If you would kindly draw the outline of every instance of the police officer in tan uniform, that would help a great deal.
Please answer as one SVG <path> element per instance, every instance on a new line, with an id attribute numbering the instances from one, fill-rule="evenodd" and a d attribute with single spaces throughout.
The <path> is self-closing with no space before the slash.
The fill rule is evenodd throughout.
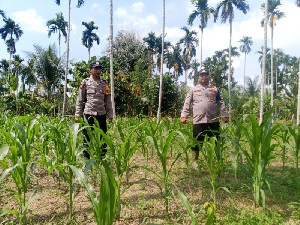
<path id="1" fill-rule="evenodd" d="M 101 129 L 106 133 L 107 129 L 106 117 L 108 117 L 110 122 L 112 122 L 113 116 L 112 106 L 111 99 L 110 90 L 108 82 L 104 79 L 100 77 L 101 69 L 101 64 L 99 61 L 95 61 L 90 64 L 91 77 L 84 79 L 81 83 L 76 103 L 76 109 L 75 114 L 76 118 L 75 121 L 78 122 L 78 117 L 84 116 L 90 125 L 93 126 L 95 125 L 95 120 L 97 120 Z M 86 148 L 88 148 L 88 143 L 91 141 L 86 130 L 84 130 L 84 134 L 86 138 L 85 143 Z M 106 144 L 102 144 L 102 150 L 101 157 L 104 157 L 106 152 Z M 84 156 L 89 159 L 90 155 L 86 149 L 84 152 Z"/>
<path id="2" fill-rule="evenodd" d="M 218 134 L 211 131 L 219 131 L 220 127 L 219 118 L 221 117 L 224 123 L 228 122 L 229 118 L 228 119 L 229 115 L 221 98 L 220 92 L 217 87 L 213 86 L 209 83 L 210 79 L 208 70 L 202 69 L 199 74 L 199 79 L 198 77 L 199 84 L 188 91 L 181 114 L 181 123 L 186 124 L 190 109 L 190 105 L 193 104 L 193 137 L 200 141 L 204 142 L 205 134 L 209 137 L 215 136 L 218 137 Z M 199 155 L 199 149 L 198 145 L 193 148 L 195 155 L 195 159 L 198 159 Z"/>

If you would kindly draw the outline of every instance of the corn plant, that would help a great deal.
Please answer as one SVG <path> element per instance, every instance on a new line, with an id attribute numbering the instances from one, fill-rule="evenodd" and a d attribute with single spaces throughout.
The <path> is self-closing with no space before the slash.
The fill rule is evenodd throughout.
<path id="1" fill-rule="evenodd" d="M 66 155 L 67 148 L 66 143 L 67 145 L 68 130 L 65 130 L 66 126 L 68 128 L 65 120 L 61 119 L 60 121 L 52 121 L 52 123 L 44 123 L 42 133 L 40 137 L 40 142 L 43 143 L 40 148 L 40 152 L 39 153 L 42 158 L 40 163 L 47 167 L 49 175 L 54 171 L 52 170 L 58 169 L 58 180 L 60 186 L 60 180 L 62 176 L 63 178 L 63 173 L 57 168 L 64 164 Z M 49 121 L 44 121 L 47 122 Z"/>
<path id="2" fill-rule="evenodd" d="M 243 163 L 242 154 L 239 147 L 237 146 L 243 144 L 242 136 L 242 132 L 241 131 L 242 127 L 243 119 L 239 120 L 234 121 L 235 124 L 231 123 L 230 124 L 226 124 L 227 128 L 226 130 L 222 131 L 220 136 L 228 140 L 232 140 L 232 141 L 237 144 L 230 146 L 231 147 L 228 151 L 229 155 L 231 159 L 232 167 L 233 168 L 235 177 L 237 177 L 237 175 L 238 165 Z"/>
<path id="3" fill-rule="evenodd" d="M 185 195 L 180 191 L 178 189 L 178 195 L 181 201 L 182 205 L 184 205 L 186 209 L 192 220 L 191 225 L 197 225 L 199 224 L 197 220 L 198 214 L 200 214 L 202 211 L 205 216 L 205 225 L 210 225 L 214 224 L 216 208 L 216 205 L 212 202 L 205 202 L 201 211 L 197 214 L 194 212 L 192 206 Z"/>
<path id="4" fill-rule="evenodd" d="M 62 175 L 68 183 L 69 187 L 69 196 L 65 198 L 68 200 L 69 206 L 69 220 L 71 220 L 73 216 L 73 205 L 74 195 L 75 183 L 73 182 L 74 176 L 72 169 L 71 170 L 70 165 L 76 166 L 78 164 L 78 160 L 80 153 L 78 138 L 79 133 L 83 128 L 79 129 L 79 122 L 74 124 L 69 124 L 69 130 L 66 135 L 66 136 L 61 133 L 59 129 L 52 125 L 47 125 L 51 131 L 53 135 L 53 140 L 55 144 L 55 151 L 56 165 L 52 168 L 57 168 Z"/>
<path id="5" fill-rule="evenodd" d="M 91 184 L 89 183 L 87 178 L 83 172 L 79 169 L 72 165 L 70 166 L 76 178 L 82 186 L 84 186 L 85 190 L 88 192 L 90 201 L 92 205 L 95 219 L 98 225 L 112 225 L 115 219 L 116 215 L 116 182 L 112 171 L 108 164 L 104 160 L 101 163 L 101 172 L 100 193 L 99 200 L 98 200 L 95 192 Z"/>
<path id="6" fill-rule="evenodd" d="M 281 138 L 281 142 L 280 146 L 282 151 L 281 154 L 282 163 L 282 167 L 283 171 L 285 169 L 286 157 L 286 153 L 289 147 L 290 147 L 289 142 L 290 135 L 289 132 L 289 128 L 287 126 L 283 126 L 279 134 L 279 138 Z"/>
<path id="7" fill-rule="evenodd" d="M 12 167 L 8 168 L 2 172 L 1 176 L 0 177 L 0 187 L 3 187 L 5 179 L 10 173 L 10 171 L 14 170 L 14 169 L 21 164 L 18 163 Z M 9 147 L 7 144 L 0 149 L 0 161 L 2 165 L 2 161 L 6 159 L 5 158 L 7 155 L 9 151 Z M 17 216 L 18 218 L 19 212 L 17 210 L 1 209 L 0 212 L 0 218 L 8 214 L 13 214 Z M 0 193 L 5 192 L 5 190 L 1 190 L 0 188 Z M 0 199 L 6 197 L 1 195 L 0 195 Z"/>
<path id="8" fill-rule="evenodd" d="M 27 210 L 30 203 L 36 199 L 39 195 L 35 195 L 36 187 L 29 198 L 27 195 L 30 182 L 32 174 L 36 166 L 38 159 L 32 160 L 32 148 L 35 141 L 35 133 L 39 124 L 37 120 L 27 117 L 28 121 L 27 125 L 25 128 L 15 122 L 15 127 L 9 132 L 3 132 L 9 142 L 7 147 L 2 148 L 1 152 L 1 158 L 6 160 L 1 160 L 2 169 L 5 171 L 9 171 L 10 174 L 16 187 L 16 191 L 10 188 L 9 192 L 15 193 L 15 198 L 17 201 L 19 207 L 19 211 L 17 214 L 18 221 L 22 224 L 27 224 Z"/>
<path id="9" fill-rule="evenodd" d="M 246 165 L 252 177 L 252 185 L 254 198 L 256 207 L 260 202 L 265 209 L 265 192 L 263 188 L 263 185 L 268 183 L 265 176 L 266 167 L 274 157 L 273 152 L 277 145 L 277 143 L 273 143 L 275 135 L 278 133 L 280 126 L 279 124 L 272 125 L 272 110 L 265 115 L 265 116 L 261 124 L 259 124 L 254 115 L 249 115 L 249 123 L 251 124 L 244 123 L 242 130 L 244 136 L 249 145 L 249 150 L 238 144 L 245 157 L 247 163 Z M 234 145 L 238 143 L 236 143 L 233 141 Z"/>
<path id="10" fill-rule="evenodd" d="M 178 143 L 182 150 L 183 150 L 186 167 L 189 167 L 190 163 L 189 153 L 194 146 L 198 144 L 198 140 L 197 139 L 193 137 L 193 135 L 191 131 L 192 128 L 189 126 L 190 127 L 186 127 L 178 129 L 178 133 L 183 135 L 183 140 L 185 140 L 181 142 L 179 141 Z"/>
<path id="11" fill-rule="evenodd" d="M 95 118 L 95 125 L 91 127 L 88 123 L 86 119 L 84 121 L 84 127 L 81 129 L 85 129 L 88 135 L 90 140 L 88 144 L 88 148 L 91 160 L 87 161 L 86 169 L 90 167 L 91 165 L 91 172 L 95 183 L 99 178 L 99 170 L 101 170 L 101 159 L 103 159 L 103 146 L 105 143 L 104 138 L 102 138 L 102 134 L 103 132 L 97 120 Z M 86 148 L 86 146 L 83 147 Z M 87 137 L 82 137 L 85 138 Z M 88 141 L 87 139 L 86 142 Z"/>
<path id="12" fill-rule="evenodd" d="M 287 128 L 290 134 L 292 139 L 293 139 L 294 145 L 295 146 L 293 146 L 288 143 L 287 144 L 286 146 L 290 149 L 294 157 L 296 171 L 298 175 L 299 165 L 299 160 L 300 142 L 300 126 L 292 125 L 288 125 Z"/>
<path id="13" fill-rule="evenodd" d="M 161 164 L 160 171 L 156 171 L 148 168 L 144 168 L 152 172 L 159 180 L 162 184 L 164 188 L 160 188 L 165 193 L 162 193 L 164 198 L 165 203 L 165 207 L 167 216 L 169 216 L 169 200 L 171 197 L 171 175 L 172 169 L 176 162 L 180 157 L 182 153 L 178 153 L 175 158 L 171 163 L 170 167 L 168 169 L 167 164 L 168 164 L 167 159 L 171 144 L 174 139 L 176 132 L 175 130 L 168 131 L 164 133 L 161 125 L 160 124 L 158 133 L 158 137 L 153 135 L 153 132 L 152 132 L 145 127 L 145 132 L 147 136 L 147 138 L 150 142 L 155 150 L 159 160 Z"/>
<path id="14" fill-rule="evenodd" d="M 225 187 L 217 187 L 216 184 L 216 180 L 217 176 L 222 168 L 223 164 L 223 160 L 222 160 L 220 155 L 222 151 L 223 150 L 218 150 L 221 148 L 221 144 L 218 148 L 217 146 L 217 142 L 216 137 L 211 137 L 208 141 L 208 139 L 207 135 L 205 137 L 202 150 L 200 151 L 203 156 L 204 160 L 204 164 L 207 169 L 208 169 L 210 176 L 210 181 L 209 179 L 212 189 L 212 193 L 214 204 L 216 204 L 216 195 L 219 190 L 222 189 L 228 193 L 231 201 L 231 194 L 229 190 Z"/>
<path id="15" fill-rule="evenodd" d="M 106 134 L 100 129 L 96 127 L 94 129 L 101 133 L 102 136 L 106 144 L 108 145 L 112 155 L 114 163 L 116 167 L 117 179 L 117 188 L 116 215 L 117 219 L 120 219 L 121 207 L 121 185 L 123 177 L 124 174 L 129 170 L 130 164 L 130 160 L 138 147 L 139 141 L 138 139 L 133 139 L 136 132 L 136 131 L 140 125 L 138 124 L 130 130 L 126 137 L 121 128 L 122 127 L 119 127 L 121 130 L 119 130 L 121 138 L 122 141 L 123 139 L 123 143 L 119 144 L 120 143 L 114 143 L 113 138 L 110 137 Z"/>
<path id="16" fill-rule="evenodd" d="M 206 210 L 206 220 L 205 225 L 210 225 L 214 224 L 215 215 L 216 209 L 216 205 L 214 203 L 210 202 L 206 202 L 203 206 L 204 210 Z"/>
<path id="17" fill-rule="evenodd" d="M 185 195 L 180 191 L 178 189 L 178 195 L 182 204 L 183 205 L 184 205 L 188 213 L 192 219 L 192 221 L 191 225 L 197 225 L 199 224 L 197 220 L 197 215 L 193 210 L 192 206 Z"/>

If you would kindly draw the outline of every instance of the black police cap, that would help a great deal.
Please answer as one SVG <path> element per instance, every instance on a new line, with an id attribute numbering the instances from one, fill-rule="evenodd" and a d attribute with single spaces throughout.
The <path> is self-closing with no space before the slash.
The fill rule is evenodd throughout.
<path id="1" fill-rule="evenodd" d="M 205 75 L 205 74 L 209 75 L 209 71 L 206 69 L 201 69 L 199 73 L 199 75 Z"/>
<path id="2" fill-rule="evenodd" d="M 101 69 L 101 65 L 100 61 L 92 61 L 94 62 L 90 63 L 90 69 L 100 67 Z"/>

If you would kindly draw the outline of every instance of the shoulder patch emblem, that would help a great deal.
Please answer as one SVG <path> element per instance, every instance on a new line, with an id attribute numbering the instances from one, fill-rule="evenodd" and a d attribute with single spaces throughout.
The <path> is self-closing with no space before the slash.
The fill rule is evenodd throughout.
<path id="1" fill-rule="evenodd" d="M 84 84 L 80 84 L 80 88 L 81 90 L 84 86 Z"/>

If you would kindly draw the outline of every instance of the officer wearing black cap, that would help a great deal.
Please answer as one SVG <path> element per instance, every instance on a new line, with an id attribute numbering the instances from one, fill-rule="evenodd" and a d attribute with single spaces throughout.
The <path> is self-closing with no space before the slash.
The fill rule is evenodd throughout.
<path id="1" fill-rule="evenodd" d="M 79 122 L 78 117 L 83 115 L 91 126 L 95 125 L 95 120 L 97 120 L 101 128 L 106 134 L 107 130 L 106 117 L 108 117 L 110 122 L 112 122 L 113 116 L 112 106 L 111 99 L 110 90 L 108 82 L 104 79 L 100 77 L 101 69 L 101 65 L 100 61 L 95 61 L 90 64 L 91 77 L 84 79 L 81 83 L 76 103 L 76 109 L 75 114 L 76 118 L 76 122 Z M 85 129 L 84 132 L 86 138 L 85 142 L 85 146 L 88 147 L 90 139 Z M 106 151 L 106 147 L 105 143 L 102 147 L 102 157 L 104 157 Z M 91 158 L 89 153 L 86 149 L 83 154 L 87 158 Z"/>
<path id="2" fill-rule="evenodd" d="M 199 83 L 196 87 L 191 88 L 187 94 L 181 114 L 181 122 L 186 125 L 189 114 L 190 108 L 191 103 L 193 106 L 193 135 L 198 141 L 203 142 L 206 134 L 209 137 L 214 136 L 218 136 L 211 131 L 215 130 L 219 131 L 220 127 L 219 118 L 221 118 L 224 123 L 228 122 L 229 116 L 224 103 L 221 97 L 220 92 L 217 87 L 210 85 L 209 80 L 210 82 L 209 72 L 206 68 L 199 71 L 199 77 L 198 79 Z M 195 155 L 195 159 L 198 159 L 199 153 L 199 147 L 197 146 L 193 148 Z"/>

